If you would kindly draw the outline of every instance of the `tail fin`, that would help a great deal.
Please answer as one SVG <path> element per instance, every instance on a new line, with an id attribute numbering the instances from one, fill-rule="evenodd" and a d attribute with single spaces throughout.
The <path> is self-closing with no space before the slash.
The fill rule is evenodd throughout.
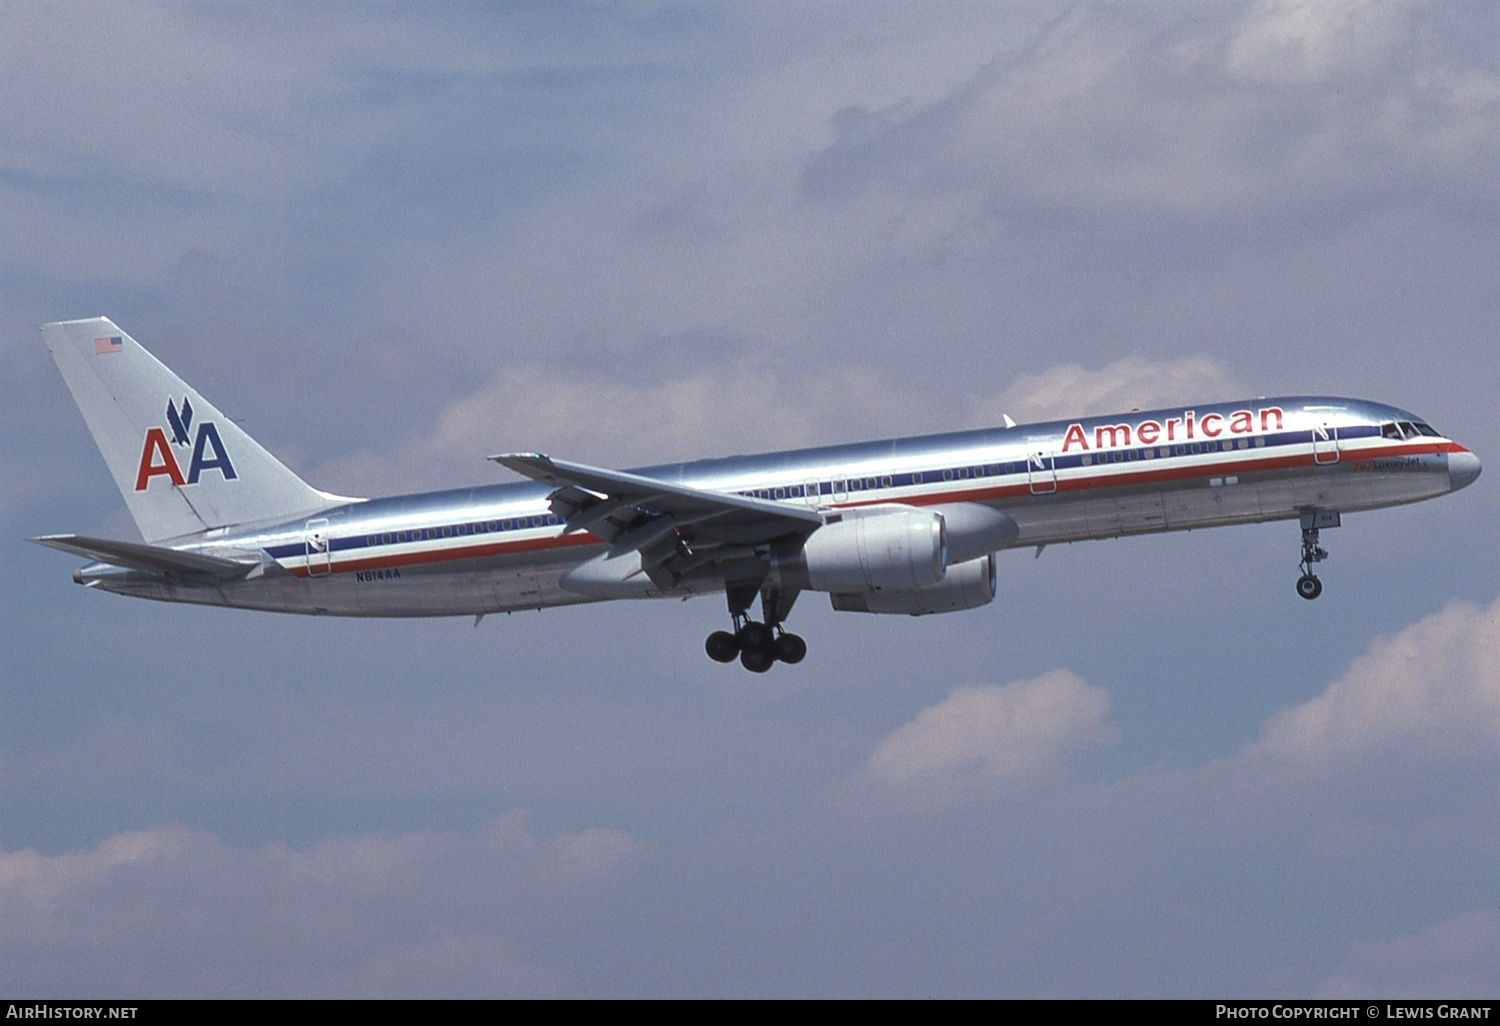
<path id="1" fill-rule="evenodd" d="M 43 337 L 98 446 L 145 541 L 150 542 L 263 519 L 293 517 L 352 500 L 326 494 L 308 485 L 106 317 L 42 325 Z"/>

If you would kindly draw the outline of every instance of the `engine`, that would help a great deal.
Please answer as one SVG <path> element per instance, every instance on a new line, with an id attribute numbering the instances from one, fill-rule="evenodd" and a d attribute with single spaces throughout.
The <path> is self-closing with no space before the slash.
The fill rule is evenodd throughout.
<path id="1" fill-rule="evenodd" d="M 890 614 L 922 615 L 971 609 L 989 604 L 996 595 L 996 556 L 991 553 L 983 557 L 950 567 L 941 581 L 910 590 L 864 591 L 833 592 L 829 597 L 835 610 Z"/>
<path id="2" fill-rule="evenodd" d="M 823 525 L 811 535 L 780 569 L 794 578 L 805 577 L 805 588 L 830 592 L 858 592 L 913 591 L 943 580 L 947 565 L 947 540 L 943 516 L 933 512 L 907 508 L 896 510 L 868 510 L 846 514 L 843 520 Z"/>

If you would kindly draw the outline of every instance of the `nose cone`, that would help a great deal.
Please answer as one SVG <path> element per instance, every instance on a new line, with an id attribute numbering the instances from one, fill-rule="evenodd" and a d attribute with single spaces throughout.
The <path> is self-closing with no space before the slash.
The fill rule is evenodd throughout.
<path id="1" fill-rule="evenodd" d="M 1465 487 L 1472 483 L 1480 475 L 1482 468 L 1479 458 L 1471 452 L 1467 451 L 1449 453 L 1448 459 L 1449 463 L 1450 488 L 1455 491 Z"/>

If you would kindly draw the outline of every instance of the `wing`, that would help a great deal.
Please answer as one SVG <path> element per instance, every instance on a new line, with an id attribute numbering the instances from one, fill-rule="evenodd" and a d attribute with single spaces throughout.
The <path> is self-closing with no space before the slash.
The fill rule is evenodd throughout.
<path id="1" fill-rule="evenodd" d="M 709 562 L 725 563 L 755 559 L 755 547 L 786 538 L 803 538 L 823 524 L 825 518 L 816 510 L 727 493 L 698 489 L 625 472 L 601 469 L 554 459 L 541 454 L 500 454 L 489 458 L 525 476 L 557 488 L 549 498 L 552 511 L 563 518 L 569 531 L 589 531 L 609 542 L 611 557 L 634 550 L 641 553 L 642 566 L 654 579 L 663 570 L 674 580 Z"/>

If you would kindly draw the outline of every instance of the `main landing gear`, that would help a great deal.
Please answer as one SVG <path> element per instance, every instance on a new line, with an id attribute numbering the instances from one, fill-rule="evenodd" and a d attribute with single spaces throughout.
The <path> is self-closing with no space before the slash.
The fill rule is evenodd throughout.
<path id="1" fill-rule="evenodd" d="M 778 624 L 774 627 L 742 617 L 738 618 L 735 632 L 715 631 L 706 640 L 705 647 L 707 654 L 716 661 L 726 663 L 738 656 L 743 667 L 753 672 L 765 672 L 778 660 L 791 664 L 799 663 L 806 656 L 807 646 L 800 636 L 784 631 Z"/>
<path id="2" fill-rule="evenodd" d="M 1340 515 L 1336 510 L 1302 513 L 1300 520 L 1302 531 L 1302 549 L 1299 567 L 1302 572 L 1296 583 L 1297 594 L 1308 601 L 1318 598 L 1323 589 L 1322 583 L 1313 572 L 1313 565 L 1328 558 L 1329 553 L 1320 546 L 1320 528 L 1340 527 Z"/>
<path id="3" fill-rule="evenodd" d="M 747 594 L 743 588 L 726 588 L 735 631 L 715 631 L 706 638 L 705 649 L 711 659 L 725 664 L 738 657 L 744 668 L 756 673 L 766 672 L 777 661 L 793 664 L 800 663 L 807 653 L 807 645 L 800 636 L 785 631 L 781 625 L 797 595 L 795 591 L 788 593 L 775 589 L 768 589 L 761 593 L 764 623 L 750 619 L 748 610 L 756 592 L 752 590 Z"/>

